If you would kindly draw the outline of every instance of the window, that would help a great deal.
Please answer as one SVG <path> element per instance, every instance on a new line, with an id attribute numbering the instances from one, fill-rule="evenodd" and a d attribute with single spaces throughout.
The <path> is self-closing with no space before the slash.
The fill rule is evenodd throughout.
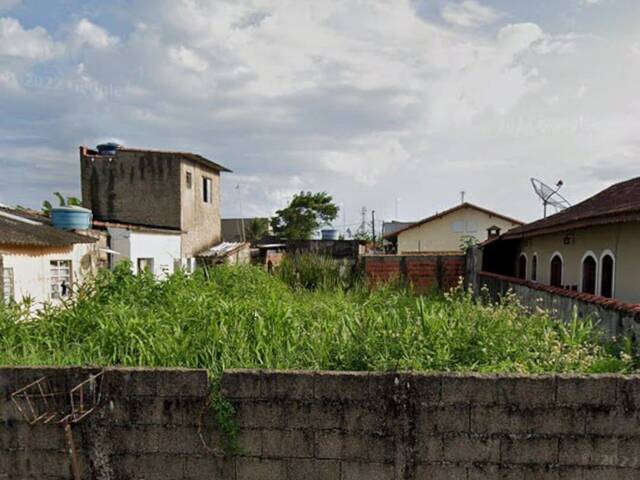
<path id="1" fill-rule="evenodd" d="M 531 280 L 535 282 L 536 280 L 537 282 L 537 254 L 534 254 L 532 258 L 531 275 Z"/>
<path id="2" fill-rule="evenodd" d="M 518 260 L 518 268 L 517 275 L 518 273 L 518 278 L 526 280 L 527 276 L 526 267 L 527 269 L 527 258 L 525 254 L 523 254 L 525 253 L 521 254 Z"/>
<path id="3" fill-rule="evenodd" d="M 456 221 L 451 224 L 453 232 L 456 233 L 464 233 L 465 225 L 463 221 Z"/>
<path id="4" fill-rule="evenodd" d="M 600 295 L 609 298 L 613 298 L 614 292 L 614 284 L 615 262 L 613 254 L 607 251 L 603 255 L 601 259 L 601 278 Z"/>
<path id="5" fill-rule="evenodd" d="M 154 273 L 154 259 L 152 258 L 138 258 L 137 262 L 137 266 L 138 272 L 139 274 L 147 272 Z"/>
<path id="6" fill-rule="evenodd" d="M 13 268 L 4 268 L 0 270 L 1 275 L 0 278 L 1 283 L 0 294 L 0 301 L 7 304 L 14 299 L 14 275 Z"/>
<path id="7" fill-rule="evenodd" d="M 562 287 L 563 273 L 563 261 L 561 256 L 559 253 L 555 253 L 552 258 L 550 267 L 550 286 Z"/>
<path id="8" fill-rule="evenodd" d="M 192 173 L 190 172 L 186 172 L 186 187 L 189 189 L 193 188 L 192 187 Z"/>
<path id="9" fill-rule="evenodd" d="M 206 203 L 211 203 L 212 201 L 212 182 L 211 178 L 205 177 L 203 177 L 203 183 L 202 181 L 203 189 L 203 201 Z"/>
<path id="10" fill-rule="evenodd" d="M 583 257 L 582 264 L 582 268 L 581 291 L 585 293 L 594 294 L 596 293 L 596 280 L 597 262 L 595 257 L 592 253 L 588 253 Z"/>
<path id="11" fill-rule="evenodd" d="M 72 282 L 72 264 L 70 260 L 52 260 L 50 264 L 51 292 L 51 299 L 62 299 L 70 297 Z"/>

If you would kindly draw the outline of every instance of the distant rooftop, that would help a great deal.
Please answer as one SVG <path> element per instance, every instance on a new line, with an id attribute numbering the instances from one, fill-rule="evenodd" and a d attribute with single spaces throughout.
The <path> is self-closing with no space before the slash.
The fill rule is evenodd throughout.
<path id="1" fill-rule="evenodd" d="M 499 218 L 518 225 L 523 225 L 523 222 L 518 220 L 501 214 L 468 202 L 464 202 L 451 208 L 438 213 L 411 224 L 392 233 L 384 235 L 385 238 L 392 238 L 403 232 L 425 224 L 448 215 L 462 209 L 468 208 L 482 212 L 490 216 Z"/>
<path id="2" fill-rule="evenodd" d="M 182 159 L 194 162 L 222 172 L 232 172 L 231 170 L 219 164 L 200 155 L 189 152 L 156 150 L 150 149 L 132 148 L 119 146 L 115 151 L 115 156 L 121 153 L 145 154 L 157 157 L 169 157 L 173 159 Z M 80 149 L 82 155 L 100 157 L 113 157 L 113 154 L 103 153 L 85 146 L 81 146 Z"/>

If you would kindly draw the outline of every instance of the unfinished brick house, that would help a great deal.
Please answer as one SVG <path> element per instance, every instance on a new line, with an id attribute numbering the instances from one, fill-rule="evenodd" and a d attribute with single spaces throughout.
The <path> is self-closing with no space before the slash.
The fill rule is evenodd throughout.
<path id="1" fill-rule="evenodd" d="M 221 242 L 220 193 L 220 174 L 230 170 L 198 154 L 183 152 L 126 148 L 112 144 L 106 144 L 94 149 L 80 147 L 81 176 L 83 205 L 92 210 L 94 217 L 94 226 L 108 232 L 115 257 L 109 262 L 113 264 L 128 257 L 137 269 L 150 269 L 159 276 L 173 271 L 175 265 L 193 258 L 199 253 Z"/>

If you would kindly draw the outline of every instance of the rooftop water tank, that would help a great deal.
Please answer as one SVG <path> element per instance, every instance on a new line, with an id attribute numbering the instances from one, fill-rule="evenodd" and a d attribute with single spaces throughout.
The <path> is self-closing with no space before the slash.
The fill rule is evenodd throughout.
<path id="1" fill-rule="evenodd" d="M 334 241 L 339 239 L 339 234 L 337 230 L 333 229 L 324 229 L 321 231 L 322 239 L 323 240 L 329 240 Z"/>
<path id="2" fill-rule="evenodd" d="M 72 206 L 66 206 L 64 207 L 56 207 L 52 208 L 51 215 L 53 226 L 56 228 L 64 230 L 87 230 L 91 228 L 92 224 L 92 211 L 85 208 Z"/>
<path id="3" fill-rule="evenodd" d="M 96 147 L 100 155 L 111 156 L 117 155 L 116 154 L 118 149 L 122 148 L 122 145 L 118 144 L 114 142 L 108 142 L 110 143 L 101 144 Z"/>

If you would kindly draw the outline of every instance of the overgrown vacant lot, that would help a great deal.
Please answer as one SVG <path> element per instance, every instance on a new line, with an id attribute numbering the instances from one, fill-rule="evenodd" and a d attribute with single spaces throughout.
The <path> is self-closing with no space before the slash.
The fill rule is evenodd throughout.
<path id="1" fill-rule="evenodd" d="M 148 276 L 132 276 L 125 267 L 112 272 L 103 272 L 92 285 L 85 286 L 67 308 L 47 308 L 33 321 L 21 321 L 21 307 L 0 308 L 0 364 L 111 365 L 205 367 L 215 376 L 224 368 L 255 368 L 354 370 L 422 370 L 500 372 L 608 372 L 633 370 L 635 363 L 629 344 L 603 344 L 598 342 L 597 330 L 588 323 L 559 324 L 544 314 L 528 315 L 513 300 L 494 305 L 476 303 L 467 293 L 459 291 L 443 296 L 419 297 L 398 289 L 389 288 L 370 291 L 363 287 L 347 290 L 337 287 L 311 289 L 293 286 L 254 267 L 223 267 L 212 270 L 208 281 L 200 272 L 192 278 L 176 273 L 168 281 L 158 282 Z"/>

